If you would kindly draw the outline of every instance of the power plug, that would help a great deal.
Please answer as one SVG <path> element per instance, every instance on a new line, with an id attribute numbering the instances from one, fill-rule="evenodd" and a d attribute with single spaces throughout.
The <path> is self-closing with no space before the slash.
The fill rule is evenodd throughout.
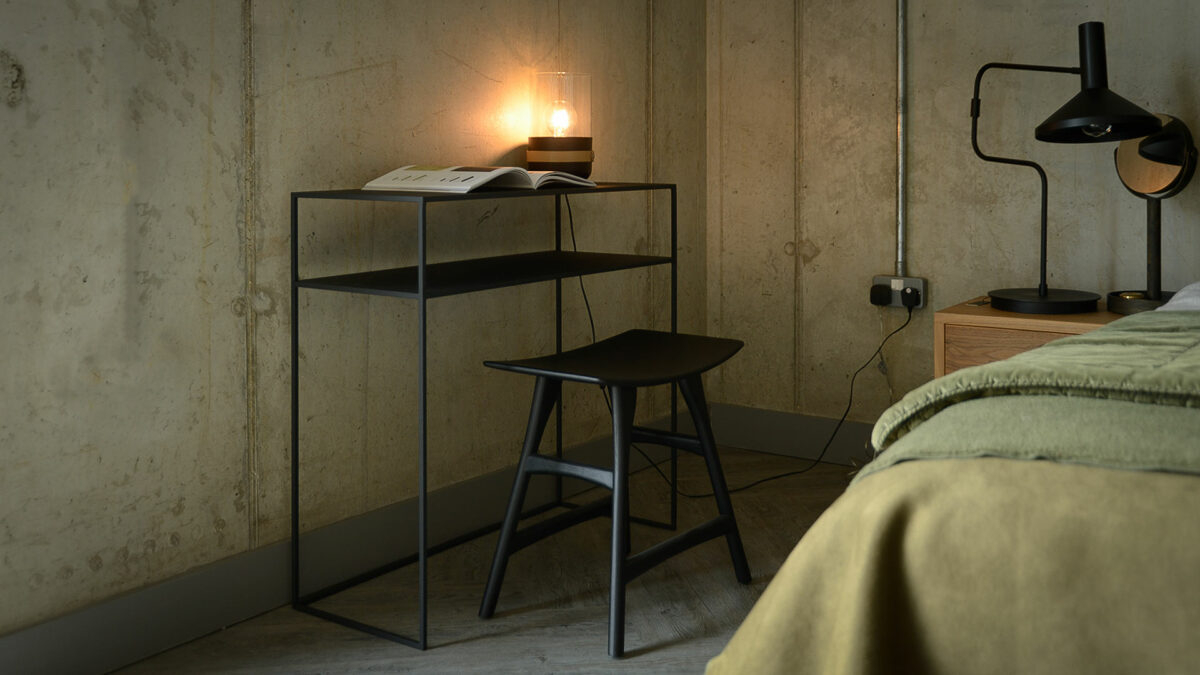
<path id="1" fill-rule="evenodd" d="M 923 278 L 895 276 L 875 276 L 872 281 L 870 300 L 873 305 L 918 309 L 924 307 L 926 298 L 926 282 Z"/>
<path id="2" fill-rule="evenodd" d="M 882 284 L 872 284 L 870 291 L 870 303 L 877 306 L 887 306 L 891 304 L 892 294 L 890 286 Z"/>

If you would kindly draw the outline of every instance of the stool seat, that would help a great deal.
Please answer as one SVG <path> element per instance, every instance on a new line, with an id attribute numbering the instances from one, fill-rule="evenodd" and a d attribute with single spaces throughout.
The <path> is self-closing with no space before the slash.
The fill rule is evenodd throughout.
<path id="1" fill-rule="evenodd" d="M 635 329 L 589 345 L 564 352 L 520 360 L 483 362 L 489 367 L 537 376 L 542 376 L 593 384 L 640 387 L 669 383 L 704 372 L 726 361 L 745 345 L 741 340 L 706 336 Z"/>
<path id="2" fill-rule="evenodd" d="M 619 658 L 624 652 L 625 585 L 648 570 L 683 551 L 721 536 L 726 540 L 737 581 L 745 585 L 752 579 L 721 468 L 700 375 L 730 358 L 744 346 L 740 340 L 646 330 L 632 330 L 585 347 L 530 359 L 484 362 L 489 367 L 531 375 L 536 378 L 526 435 L 479 613 L 480 618 L 493 617 L 509 558 L 519 551 L 562 530 L 598 516 L 611 515 L 609 614 L 609 654 Z M 631 556 L 629 530 L 629 448 L 634 442 L 663 445 L 699 455 L 706 463 L 718 515 Z M 538 449 L 553 409 L 561 404 L 563 380 L 605 386 L 611 402 L 613 455 L 611 469 L 540 454 Z M 611 496 L 518 529 L 530 477 L 537 474 L 577 478 L 611 490 Z M 669 383 L 677 384 L 692 419 L 695 435 L 634 425 L 638 388 Z M 675 528 L 674 494 L 670 528 Z"/>

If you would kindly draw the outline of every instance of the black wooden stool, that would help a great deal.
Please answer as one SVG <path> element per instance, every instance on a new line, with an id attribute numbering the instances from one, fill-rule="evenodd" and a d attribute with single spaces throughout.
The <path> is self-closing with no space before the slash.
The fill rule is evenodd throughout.
<path id="1" fill-rule="evenodd" d="M 608 654 L 617 658 L 624 653 L 625 584 L 673 555 L 724 534 L 732 558 L 736 579 L 743 584 L 751 582 L 749 569 L 719 462 L 700 375 L 730 358 L 744 345 L 738 340 L 643 330 L 632 330 L 582 348 L 546 356 L 516 361 L 487 361 L 485 366 L 537 376 L 528 426 L 513 487 L 480 610 L 481 619 L 493 616 L 509 556 L 517 551 L 570 526 L 607 513 L 605 507 L 611 504 L 612 532 Z M 719 513 L 717 517 L 634 555 L 629 556 L 628 457 L 632 441 L 665 445 L 696 453 L 705 459 Z M 613 463 L 612 470 L 540 455 L 537 451 L 552 410 L 560 400 L 562 380 L 602 385 L 612 393 Z M 611 496 L 516 531 L 530 476 L 541 473 L 579 478 L 612 490 Z M 637 387 L 678 383 L 698 435 L 694 436 L 633 426 Z"/>

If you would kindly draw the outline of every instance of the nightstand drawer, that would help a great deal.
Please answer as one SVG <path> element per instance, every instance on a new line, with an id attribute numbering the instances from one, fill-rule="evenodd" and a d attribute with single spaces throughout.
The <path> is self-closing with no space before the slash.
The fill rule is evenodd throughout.
<path id="1" fill-rule="evenodd" d="M 1053 340 L 1071 335 L 1064 333 L 983 327 L 963 325 L 945 325 L 944 373 L 949 373 L 962 368 L 998 361 L 1043 345 Z"/>
<path id="2" fill-rule="evenodd" d="M 988 306 L 985 296 L 936 312 L 934 316 L 934 373 L 935 377 L 969 366 L 980 365 L 1007 358 L 1063 337 L 1085 333 L 1117 319 L 1122 315 L 1104 311 L 1076 314 L 1054 315 L 1025 314 L 996 310 Z"/>

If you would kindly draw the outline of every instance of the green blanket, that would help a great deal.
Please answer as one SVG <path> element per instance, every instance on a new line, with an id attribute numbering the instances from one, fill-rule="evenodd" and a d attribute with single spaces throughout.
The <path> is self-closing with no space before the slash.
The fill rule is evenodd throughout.
<path id="1" fill-rule="evenodd" d="M 1195 673 L 1200 662 L 1200 520 L 1200 484 L 1200 312 L 1150 312 L 1127 317 L 1086 335 L 1063 339 L 1009 360 L 953 373 L 909 394 L 879 420 L 873 441 L 882 452 L 807 532 L 723 652 L 709 663 L 708 674 L 833 673 L 844 675 L 919 673 L 926 675 L 1058 675 L 1064 673 Z"/>
<path id="2" fill-rule="evenodd" d="M 1027 459 L 1039 458 L 1129 469 L 1148 469 L 1200 474 L 1200 428 L 1200 339 L 1200 312 L 1174 312 L 1147 312 L 1126 317 L 1089 333 L 1062 339 L 1003 361 L 957 371 L 914 390 L 882 415 L 874 429 L 872 440 L 878 456 L 855 480 L 908 459 L 994 456 Z"/>

